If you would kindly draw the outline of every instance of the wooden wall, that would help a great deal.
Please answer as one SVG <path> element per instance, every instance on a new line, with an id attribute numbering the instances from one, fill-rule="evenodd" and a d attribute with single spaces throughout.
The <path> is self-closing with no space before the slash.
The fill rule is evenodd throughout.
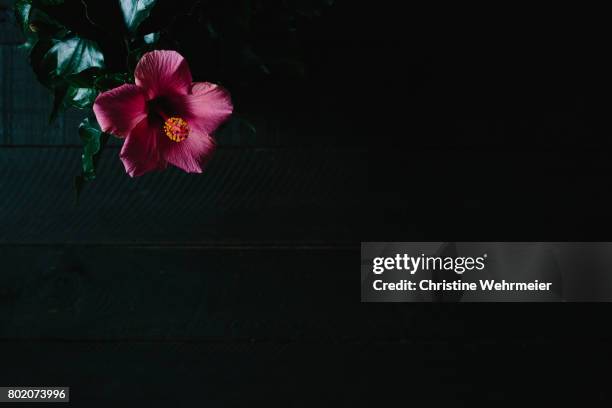
<path id="1" fill-rule="evenodd" d="M 396 116 L 372 135 L 371 145 L 350 138 L 352 130 L 329 137 L 290 120 L 259 118 L 256 133 L 236 123 L 219 134 L 220 147 L 206 174 L 196 176 L 170 170 L 136 179 L 127 178 L 117 156 L 120 143 L 114 142 L 101 158 L 98 180 L 84 191 L 79 204 L 75 204 L 72 182 L 79 170 L 80 144 L 75 130 L 83 113 L 71 112 L 51 126 L 47 122 L 51 96 L 35 81 L 11 27 L 2 23 L 0 51 L 0 378 L 5 385 L 69 385 L 75 406 L 104 407 L 151 401 L 147 406 L 192 406 L 198 396 L 210 406 L 280 403 L 285 406 L 376 406 L 412 394 L 434 405 L 443 402 L 464 406 L 478 393 L 496 401 L 512 397 L 517 387 L 540 387 L 544 394 L 553 393 L 566 401 L 580 401 L 581 395 L 564 373 L 564 368 L 604 369 L 609 324 L 595 325 L 589 317 L 607 315 L 592 305 L 562 309 L 529 305 L 505 306 L 360 304 L 358 278 L 360 241 L 442 239 L 575 239 L 610 236 L 602 229 L 591 235 L 586 225 L 610 226 L 609 153 L 599 142 L 579 144 L 593 134 L 584 117 L 538 111 L 523 128 L 510 116 L 491 120 L 482 101 L 481 110 L 461 111 L 461 120 L 441 115 L 428 132 L 397 144 L 385 136 L 393 126 L 404 137 L 404 118 Z M 463 84 L 458 78 L 444 76 L 436 64 L 422 78 L 421 93 L 433 84 Z M 590 382 L 586 376 L 580 383 L 591 395 L 605 397 L 603 378 Z M 393 108 L 394 114 L 408 106 L 420 113 L 429 109 L 433 97 Z M 467 86 L 458 85 L 443 103 L 458 103 Z M 581 354 L 567 353 L 568 348 L 578 348 Z"/>

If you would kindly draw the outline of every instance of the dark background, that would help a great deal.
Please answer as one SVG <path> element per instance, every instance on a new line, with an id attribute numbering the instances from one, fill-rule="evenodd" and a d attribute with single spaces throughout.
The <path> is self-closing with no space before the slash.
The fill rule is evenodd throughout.
<path id="1" fill-rule="evenodd" d="M 132 180 L 123 173 L 116 142 L 101 156 L 99 179 L 85 190 L 77 207 L 71 181 L 79 171 L 80 149 L 76 128 L 82 115 L 73 111 L 51 126 L 46 125 L 51 96 L 35 82 L 12 26 L 2 22 L 0 190 L 0 381 L 3 385 L 68 385 L 73 406 L 141 405 L 154 406 L 244 406 L 248 404 L 295 406 L 389 406 L 413 403 L 468 405 L 481 398 L 492 402 L 605 404 L 609 397 L 607 377 L 610 335 L 609 304 L 501 304 L 479 305 L 429 304 L 361 304 L 359 300 L 359 245 L 360 241 L 547 240 L 610 240 L 612 198 L 607 80 L 609 44 L 604 43 L 602 10 L 513 4 L 498 6 L 416 6 L 392 2 L 338 2 L 320 17 L 307 23 L 296 51 L 304 60 L 304 75 L 279 74 L 243 84 L 237 71 L 226 84 L 234 93 L 238 114 L 251 120 L 257 132 L 236 121 L 218 134 L 220 147 L 206 174 L 195 176 L 172 170 Z M 264 30 L 252 39 L 259 49 L 275 49 L 277 37 Z M 205 59 L 201 54 L 193 63 L 195 80 L 209 80 Z"/>

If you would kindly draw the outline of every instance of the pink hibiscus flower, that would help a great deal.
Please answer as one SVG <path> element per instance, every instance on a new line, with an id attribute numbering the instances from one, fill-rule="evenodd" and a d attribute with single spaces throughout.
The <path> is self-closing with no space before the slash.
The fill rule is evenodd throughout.
<path id="1" fill-rule="evenodd" d="M 135 84 L 127 84 L 100 94 L 95 101 L 93 109 L 102 130 L 125 139 L 120 155 L 126 171 L 132 177 L 139 176 L 153 170 L 165 168 L 169 163 L 189 173 L 201 173 L 204 165 L 214 150 L 215 144 L 210 135 L 231 115 L 233 108 L 229 93 L 218 85 L 207 83 L 192 83 L 192 76 L 187 63 L 181 55 L 173 51 L 154 51 L 144 54 L 135 70 Z"/>

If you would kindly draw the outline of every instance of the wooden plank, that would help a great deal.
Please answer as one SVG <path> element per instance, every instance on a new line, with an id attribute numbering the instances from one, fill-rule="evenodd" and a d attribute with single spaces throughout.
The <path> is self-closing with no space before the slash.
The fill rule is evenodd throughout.
<path id="1" fill-rule="evenodd" d="M 204 175 L 188 175 L 176 169 L 132 179 L 125 174 L 116 149 L 110 149 L 100 162 L 99 179 L 83 192 L 80 202 L 76 205 L 72 182 L 80 167 L 80 149 L 7 148 L 0 150 L 1 191 L 3 196 L 0 213 L 0 243 L 28 242 L 32 243 L 67 242 L 215 243 L 295 241 L 300 242 L 324 241 L 342 242 L 354 239 L 356 211 L 362 208 L 359 187 L 365 178 L 359 150 L 238 149 L 219 149 Z"/>
<path id="2" fill-rule="evenodd" d="M 359 249 L 336 246 L 320 247 L 249 247 L 242 245 L 230 248 L 105 246 L 64 245 L 60 246 L 0 246 L 0 256 L 3 261 L 0 276 L 0 338 L 78 341 L 132 341 L 295 342 L 346 342 L 427 341 L 460 339 L 466 334 L 482 339 L 508 338 L 521 339 L 612 335 L 612 328 L 598 324 L 607 312 L 596 304 L 582 304 L 561 312 L 562 304 L 541 305 L 536 308 L 529 304 L 495 304 L 483 309 L 480 305 L 433 304 L 361 304 L 359 300 Z"/>
<path id="3" fill-rule="evenodd" d="M 505 339 L 490 343 L 468 336 L 460 342 L 412 342 L 385 344 L 197 344 L 101 343 L 3 342 L 0 353 L 3 363 L 0 378 L 5 384 L 50 385 L 71 385 L 71 406 L 101 407 L 145 404 L 152 407 L 187 406 L 227 407 L 255 405 L 304 407 L 320 406 L 322 401 L 331 406 L 393 406 L 403 399 L 426 406 L 468 406 L 476 400 L 524 401 L 524 393 L 517 393 L 517 388 L 529 390 L 529 402 L 545 405 L 598 406 L 610 397 L 605 376 L 591 375 L 607 370 L 608 344 L 602 340 L 586 339 L 571 342 L 562 340 L 518 342 Z"/>
<path id="4" fill-rule="evenodd" d="M 3 306 L 0 310 L 0 338 L 129 339 L 173 338 L 178 339 L 249 339 L 269 341 L 295 339 L 326 339 L 400 335 L 401 327 L 389 326 L 389 319 L 375 319 L 378 314 L 362 313 L 358 300 L 358 284 L 346 266 L 358 264 L 358 251 L 340 248 L 303 250 L 299 249 L 235 249 L 165 248 L 77 247 L 0 247 L 3 260 L 1 282 Z"/>
<path id="5" fill-rule="evenodd" d="M 412 240 L 452 241 L 471 240 L 541 240 L 545 241 L 566 240 L 610 240 L 612 223 L 609 209 L 612 204 L 612 188 L 608 182 L 612 152 L 602 149 L 596 151 L 590 150 L 528 151 L 518 150 L 492 151 L 485 149 L 470 151 L 447 149 L 410 152 L 402 149 L 384 149 L 368 154 L 369 172 L 369 195 L 383 201 L 384 211 L 371 211 L 371 218 L 377 218 L 378 227 L 373 227 L 369 240 L 393 241 Z"/>
<path id="6" fill-rule="evenodd" d="M 612 192 L 608 182 L 612 157 L 609 151 L 553 152 L 422 151 L 414 154 L 391 150 L 365 151 L 358 149 L 254 149 L 220 148 L 204 175 L 188 175 L 172 169 L 133 180 L 125 175 L 115 149 L 108 150 L 100 162 L 100 178 L 85 190 L 79 205 L 75 205 L 71 182 L 79 170 L 80 149 L 46 148 L 7 148 L 0 150 L 1 191 L 0 243 L 142 243 L 212 244 L 297 242 L 343 243 L 356 244 L 360 241 L 419 240 L 609 240 L 612 229 Z"/>

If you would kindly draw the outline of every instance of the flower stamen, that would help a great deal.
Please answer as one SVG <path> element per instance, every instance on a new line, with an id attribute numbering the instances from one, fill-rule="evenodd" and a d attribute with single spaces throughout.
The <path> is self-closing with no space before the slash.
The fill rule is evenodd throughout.
<path id="1" fill-rule="evenodd" d="M 189 135 L 190 129 L 188 123 L 183 119 L 179 117 L 169 117 L 165 122 L 163 128 L 166 135 L 169 139 L 175 142 L 180 142 L 185 140 Z"/>

